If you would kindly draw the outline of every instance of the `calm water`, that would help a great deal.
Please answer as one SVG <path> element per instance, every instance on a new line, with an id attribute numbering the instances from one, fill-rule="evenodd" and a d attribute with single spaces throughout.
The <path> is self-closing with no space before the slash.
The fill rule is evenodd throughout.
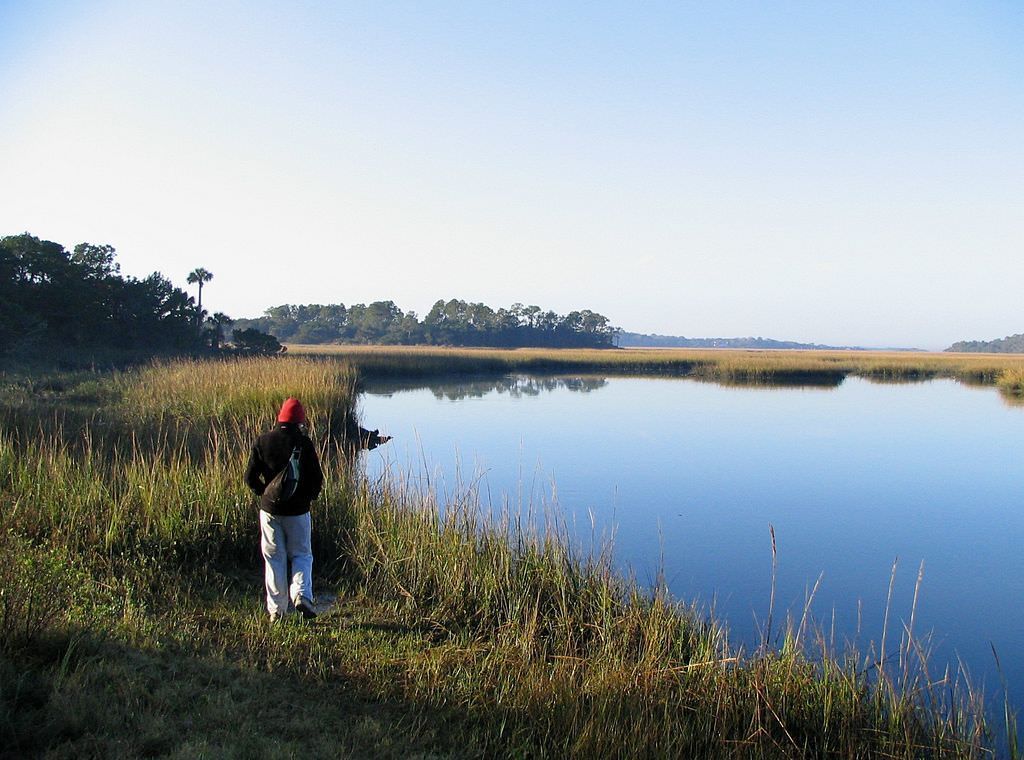
<path id="1" fill-rule="evenodd" d="M 991 647 L 996 647 L 1016 705 L 1024 703 L 1024 472 L 1024 409 L 1008 407 L 993 389 L 970 389 L 948 380 L 908 385 L 883 385 L 852 378 L 833 389 L 735 388 L 684 380 L 515 378 L 369 388 L 361 401 L 362 420 L 396 439 L 366 457 L 369 475 L 387 474 L 434 487 L 442 496 L 473 484 L 492 505 L 558 505 L 584 545 L 591 540 L 591 513 L 599 533 L 614 530 L 616 564 L 650 584 L 662 565 L 671 590 L 680 598 L 713 605 L 736 641 L 755 642 L 768 608 L 771 573 L 770 525 L 774 525 L 778 550 L 776 621 L 789 609 L 799 618 L 809 589 L 822 578 L 811 609 L 820 625 L 830 629 L 834 616 L 837 640 L 879 641 L 893 562 L 898 559 L 889 651 L 909 616 L 919 565 L 925 563 L 914 632 L 934 632 L 934 664 L 963 660 L 975 680 L 998 685 Z"/>

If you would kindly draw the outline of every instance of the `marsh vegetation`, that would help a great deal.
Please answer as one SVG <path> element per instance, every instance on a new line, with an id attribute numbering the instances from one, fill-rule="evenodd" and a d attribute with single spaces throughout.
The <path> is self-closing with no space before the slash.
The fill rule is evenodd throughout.
<path id="1" fill-rule="evenodd" d="M 911 382 L 948 377 L 970 385 L 996 385 L 1009 391 L 1024 372 L 1024 355 L 958 354 L 914 352 L 725 350 L 721 349 L 625 349 L 621 350 L 541 349 L 477 349 L 289 344 L 292 354 L 331 357 L 349 362 L 364 377 L 416 377 L 518 372 L 535 374 L 554 373 L 600 373 L 624 376 L 675 376 L 723 383 L 834 386 L 850 375 L 883 382 Z"/>
<path id="2" fill-rule="evenodd" d="M 806 620 L 797 620 L 753 651 L 733 647 L 724 629 L 704 611 L 672 598 L 661 584 L 647 590 L 613 570 L 611 546 L 577 549 L 557 514 L 484 510 L 471 492 L 441 512 L 431 494 L 359 478 L 332 436 L 353 413 L 357 375 L 580 367 L 603 371 L 689 373 L 711 380 L 857 371 L 876 376 L 930 372 L 994 382 L 1003 367 L 962 357 L 958 365 L 879 357 L 853 368 L 844 356 L 815 358 L 812 365 L 773 355 L 727 359 L 655 352 L 473 352 L 347 350 L 342 357 L 159 363 L 126 372 L 42 376 L 38 372 L 6 373 L 0 456 L 7 505 L 0 547 L 0 739 L 8 752 L 27 755 L 315 756 L 786 757 L 985 757 L 1003 727 L 988 724 L 981 699 L 956 673 L 929 674 L 926 652 L 912 630 L 860 652 L 838 647 Z M 336 610 L 313 624 L 270 625 L 261 610 L 254 506 L 239 477 L 252 440 L 288 394 L 305 400 L 328 477 L 314 514 L 317 593 L 340 595 Z M 304 726 L 294 726 L 294 704 L 301 703 Z"/>

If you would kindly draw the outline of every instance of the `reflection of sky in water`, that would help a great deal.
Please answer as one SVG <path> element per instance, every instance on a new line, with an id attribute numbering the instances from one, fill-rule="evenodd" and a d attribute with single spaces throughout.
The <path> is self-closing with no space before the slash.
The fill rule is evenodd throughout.
<path id="1" fill-rule="evenodd" d="M 951 381 L 891 386 L 849 378 L 838 389 L 746 389 L 680 380 L 642 379 L 572 380 L 510 378 L 407 389 L 372 387 L 361 403 L 364 424 L 396 437 L 391 444 L 365 455 L 368 474 L 409 472 L 420 485 L 425 470 L 441 495 L 474 482 L 487 502 L 539 506 L 558 502 L 582 542 L 590 540 L 592 512 L 600 535 L 614 527 L 616 558 L 645 584 L 655 577 L 662 554 L 668 585 L 681 598 L 713 603 L 738 640 L 752 642 L 768 608 L 771 566 L 769 523 L 775 526 L 779 553 L 776 621 L 789 609 L 799 618 L 807 590 L 823 575 L 812 609 L 822 625 L 830 625 L 834 610 L 838 642 L 856 635 L 859 608 L 862 643 L 880 638 L 892 562 L 899 557 L 888 651 L 892 651 L 909 614 L 919 563 L 925 562 L 915 631 L 935 630 L 936 663 L 960 655 L 974 674 L 996 684 L 990 642 L 996 647 L 1018 704 L 1024 702 L 1024 485 L 1024 415 L 1004 404 L 995 390 L 966 389 Z"/>

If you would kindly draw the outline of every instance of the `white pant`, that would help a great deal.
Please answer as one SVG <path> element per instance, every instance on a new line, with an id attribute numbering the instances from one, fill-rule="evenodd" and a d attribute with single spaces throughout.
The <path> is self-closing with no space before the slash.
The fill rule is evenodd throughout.
<path id="1" fill-rule="evenodd" d="M 265 563 L 266 604 L 269 613 L 286 614 L 290 601 L 302 596 L 313 601 L 312 586 L 311 513 L 294 516 L 276 516 L 260 509 L 261 547 Z M 288 566 L 291 562 L 291 583 L 288 587 Z"/>

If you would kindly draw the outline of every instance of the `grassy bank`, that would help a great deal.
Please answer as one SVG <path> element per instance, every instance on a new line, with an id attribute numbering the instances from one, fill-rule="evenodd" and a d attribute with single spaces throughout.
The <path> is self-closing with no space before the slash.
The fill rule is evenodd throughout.
<path id="1" fill-rule="evenodd" d="M 790 351 L 699 349 L 562 350 L 546 349 L 463 349 L 424 347 L 293 345 L 288 348 L 295 355 L 326 356 L 350 362 L 362 376 L 387 377 L 416 377 L 443 374 L 474 374 L 515 372 L 540 373 L 565 372 L 676 376 L 730 384 L 759 384 L 836 386 L 849 375 L 885 382 L 904 382 L 948 378 L 976 385 L 1003 385 L 1002 379 L 1024 373 L 1024 355 L 926 353 L 922 352 Z"/>
<path id="2" fill-rule="evenodd" d="M 1019 400 L 1024 399 L 1024 367 L 1016 367 L 1007 370 L 1001 373 L 997 380 L 998 385 L 1001 391 L 1005 395 Z"/>
<path id="3" fill-rule="evenodd" d="M 840 651 L 802 624 L 792 626 L 758 653 L 732 650 L 723 628 L 698 611 L 614 574 L 608 551 L 585 556 L 574 550 L 556 516 L 486 515 L 472 498 L 440 515 L 429 495 L 361 481 L 330 439 L 337 420 L 352 413 L 354 378 L 347 363 L 293 357 L 285 360 L 160 364 L 127 373 L 39 378 L 9 377 L 0 436 L 0 471 L 8 499 L 0 547 L 0 754 L 61 756 L 706 757 L 985 757 L 992 740 L 978 699 L 953 677 L 930 678 L 911 633 L 867 653 Z M 287 394 L 309 401 L 312 434 L 321 447 L 328 484 L 314 511 L 318 594 L 339 594 L 339 605 L 311 625 L 292 620 L 272 627 L 261 609 L 261 566 L 254 527 L 255 507 L 240 478 L 251 437 L 266 426 Z M 355 363 L 367 372 L 408 371 L 382 352 L 356 351 Z M 475 352 L 411 352 L 411 367 L 474 360 Z M 557 361 L 545 352 L 529 360 L 551 368 Z M 506 363 L 508 351 L 480 360 Z"/>

